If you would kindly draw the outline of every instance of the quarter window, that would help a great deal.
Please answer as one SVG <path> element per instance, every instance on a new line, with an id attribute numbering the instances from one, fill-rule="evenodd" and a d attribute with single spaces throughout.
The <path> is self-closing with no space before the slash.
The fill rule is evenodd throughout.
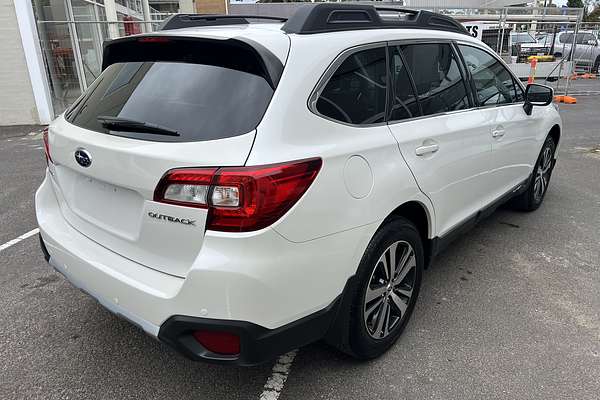
<path id="1" fill-rule="evenodd" d="M 466 65 L 470 72 L 475 85 L 479 105 L 485 106 L 489 105 L 508 104 L 519 101 L 519 98 L 514 80 L 509 71 L 494 57 L 482 50 L 471 46 L 459 45 L 459 48 L 463 56 Z"/>
<path id="2" fill-rule="evenodd" d="M 450 45 L 446 43 L 439 44 L 419 44 L 403 46 L 402 50 L 408 68 L 412 74 L 423 115 L 428 115 L 470 108 L 469 104 L 466 87 L 460 71 L 457 59 Z"/>
<path id="3" fill-rule="evenodd" d="M 345 59 L 330 79 L 322 91 L 316 103 L 316 109 L 320 114 L 341 122 L 361 125 L 381 122 L 385 122 L 386 96 L 386 84 L 387 76 L 385 46 L 356 52 Z"/>
<path id="4" fill-rule="evenodd" d="M 396 46 L 392 46 L 390 51 L 391 69 L 391 85 L 392 104 L 390 112 L 390 121 L 395 121 L 415 117 L 420 115 L 420 109 L 413 88 L 406 65 L 402 59 L 400 47 Z"/>

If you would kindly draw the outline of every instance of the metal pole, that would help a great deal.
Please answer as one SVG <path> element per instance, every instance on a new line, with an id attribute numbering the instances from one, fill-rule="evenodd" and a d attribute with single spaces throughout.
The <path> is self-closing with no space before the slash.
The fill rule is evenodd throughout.
<path id="1" fill-rule="evenodd" d="M 109 23 L 108 26 L 108 30 L 110 39 L 114 39 L 119 37 L 118 18 L 116 9 L 115 0 L 104 0 L 106 19 Z"/>
<path id="2" fill-rule="evenodd" d="M 142 0 L 142 8 L 143 12 L 144 20 L 149 21 L 152 19 L 151 16 L 149 2 L 148 0 Z M 145 27 L 146 33 L 152 32 L 153 31 L 151 23 L 144 23 Z"/>
<path id="3" fill-rule="evenodd" d="M 499 56 L 502 57 L 503 42 L 504 38 L 505 28 L 505 19 L 501 19 L 501 34 L 500 39 Z M 508 12 L 507 11 L 506 7 L 503 11 L 504 11 Z"/>
<path id="4" fill-rule="evenodd" d="M 576 23 L 575 30 L 573 37 L 573 42 L 572 47 L 570 53 L 570 60 L 572 63 L 572 68 L 575 72 L 576 68 L 575 61 L 575 54 L 577 42 L 577 38 L 579 27 L 583 17 L 583 9 L 579 10 L 577 19 Z M 568 76 L 565 88 L 565 95 L 567 97 L 570 83 L 571 77 L 572 76 Z"/>
<path id="5" fill-rule="evenodd" d="M 495 51 L 498 53 L 499 53 L 500 43 L 500 35 L 497 35 L 497 43 Z M 498 21 L 499 21 L 498 29 L 500 29 L 500 28 L 502 24 L 502 17 L 504 12 L 504 8 L 503 10 L 502 8 L 500 16 Z"/>
<path id="6" fill-rule="evenodd" d="M 85 70 L 84 70 L 81 52 L 79 45 L 79 40 L 75 23 L 74 18 L 71 2 L 70 0 L 65 0 L 65 8 L 67 16 L 68 24 L 67 24 L 69 31 L 75 64 L 78 77 L 78 82 L 80 87 L 81 93 L 87 89 L 87 84 L 85 76 Z"/>

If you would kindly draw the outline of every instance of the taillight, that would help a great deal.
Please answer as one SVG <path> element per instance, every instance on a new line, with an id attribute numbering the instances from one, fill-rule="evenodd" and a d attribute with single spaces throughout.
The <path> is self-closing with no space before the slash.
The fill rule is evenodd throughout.
<path id="1" fill-rule="evenodd" d="M 211 182 L 217 169 L 215 168 L 208 168 L 204 169 L 177 169 L 169 171 L 160 181 L 154 193 L 154 200 L 159 202 L 180 205 L 204 208 L 208 208 L 207 196 Z"/>
<path id="2" fill-rule="evenodd" d="M 49 162 L 53 162 L 51 157 L 50 155 L 50 151 L 48 137 L 48 127 L 45 127 L 42 132 L 44 147 L 45 154 L 47 165 Z"/>
<path id="3" fill-rule="evenodd" d="M 322 159 L 311 159 L 264 166 L 185 169 L 176 169 L 168 172 L 159 183 L 154 194 L 154 200 L 158 202 L 209 209 L 206 228 L 210 230 L 233 232 L 244 232 L 258 230 L 271 225 L 290 209 L 306 191 L 314 180 L 322 165 Z"/>

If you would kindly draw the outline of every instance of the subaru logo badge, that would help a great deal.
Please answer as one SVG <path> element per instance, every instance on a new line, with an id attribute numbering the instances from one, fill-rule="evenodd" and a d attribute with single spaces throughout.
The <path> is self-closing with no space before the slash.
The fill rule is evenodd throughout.
<path id="1" fill-rule="evenodd" d="M 76 150 L 74 155 L 76 160 L 79 165 L 86 168 L 90 166 L 92 164 L 92 160 L 91 156 L 87 150 L 81 148 Z"/>

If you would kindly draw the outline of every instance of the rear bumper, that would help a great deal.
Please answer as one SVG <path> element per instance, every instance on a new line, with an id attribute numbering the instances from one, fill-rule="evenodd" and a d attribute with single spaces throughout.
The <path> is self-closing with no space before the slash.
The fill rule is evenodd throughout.
<path id="1" fill-rule="evenodd" d="M 56 271 L 60 273 L 77 288 L 94 298 L 103 306 L 114 314 L 124 319 L 137 326 L 150 335 L 157 338 L 160 327 L 132 313 L 128 310 L 121 306 L 112 299 L 107 298 L 93 290 L 86 282 L 71 274 L 64 264 L 57 263 L 50 255 L 40 233 L 40 244 L 46 260 Z"/>
<path id="2" fill-rule="evenodd" d="M 246 365 L 256 364 L 270 359 L 281 353 L 323 337 L 337 309 L 337 300 L 348 278 L 353 275 L 364 250 L 377 225 L 363 227 L 304 243 L 291 243 L 269 228 L 255 235 L 240 235 L 233 237 L 222 234 L 206 235 L 200 252 L 185 278 L 173 276 L 146 267 L 111 251 L 78 232 L 64 220 L 52 185 L 47 177 L 36 193 L 36 212 L 43 246 L 48 262 L 78 288 L 98 300 L 105 308 L 139 326 L 146 332 L 178 350 L 189 358 Z M 196 329 L 228 331 L 240 335 L 242 348 L 241 354 L 235 357 L 217 356 L 206 351 L 197 343 L 190 343 L 191 332 Z"/>
<path id="3" fill-rule="evenodd" d="M 190 359 L 247 366 L 257 365 L 273 359 L 282 354 L 321 339 L 325 337 L 331 328 L 339 310 L 342 296 L 340 296 L 326 308 L 298 320 L 275 329 L 270 329 L 245 321 L 220 320 L 185 316 L 174 316 L 168 319 L 161 327 L 158 335 L 159 339 Z M 194 339 L 192 332 L 197 330 L 226 332 L 236 334 L 240 339 L 240 354 L 230 356 L 212 353 Z"/>
<path id="4" fill-rule="evenodd" d="M 45 257 L 46 261 L 74 285 L 95 299 L 106 308 L 118 316 L 127 320 L 176 350 L 187 358 L 198 361 L 247 366 L 258 365 L 273 359 L 282 354 L 294 349 L 324 338 L 334 325 L 342 300 L 342 296 L 337 297 L 327 308 L 275 329 L 268 329 L 262 326 L 246 321 L 223 320 L 177 315 L 171 317 L 159 327 L 143 320 L 98 294 L 88 291 L 84 282 L 79 282 L 54 263 L 40 234 L 40 245 Z M 192 333 L 197 330 L 226 332 L 235 334 L 240 337 L 241 354 L 233 355 L 223 355 L 213 353 L 205 348 L 193 338 Z"/>

